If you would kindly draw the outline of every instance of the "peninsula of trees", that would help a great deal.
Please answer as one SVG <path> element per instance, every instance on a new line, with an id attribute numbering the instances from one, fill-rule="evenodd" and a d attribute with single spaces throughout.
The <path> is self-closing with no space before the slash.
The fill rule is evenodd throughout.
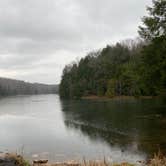
<path id="1" fill-rule="evenodd" d="M 159 95 L 166 95 L 166 1 L 160 0 L 153 0 L 153 6 L 147 8 L 149 15 L 143 18 L 144 26 L 139 26 L 139 34 L 141 38 L 134 41 L 130 40 L 126 40 L 125 42 L 121 42 L 114 45 L 109 45 L 101 50 L 94 52 L 89 53 L 86 57 L 81 59 L 79 62 L 70 64 L 64 68 L 62 77 L 60 85 L 60 96 L 67 98 L 79 98 L 83 96 L 95 95 L 100 96 L 106 96 L 111 97 L 119 95 L 138 96 L 143 96 L 148 95 L 152 96 Z"/>
<path id="2" fill-rule="evenodd" d="M 11 79 L 5 78 L 0 77 L 0 96 L 14 95 L 31 94 L 45 94 L 54 93 L 58 93 L 58 85 L 51 85 L 36 83 L 30 83 L 18 80 Z"/>

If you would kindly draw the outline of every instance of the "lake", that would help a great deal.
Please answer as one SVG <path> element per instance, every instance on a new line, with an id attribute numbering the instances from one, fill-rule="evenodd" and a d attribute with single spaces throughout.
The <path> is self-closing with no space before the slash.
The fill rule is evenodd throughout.
<path id="1" fill-rule="evenodd" d="M 68 160 L 97 159 L 101 159 L 105 158 L 110 161 L 125 161 L 134 162 L 144 159 L 160 149 L 165 152 L 166 150 L 166 106 L 164 101 L 157 99 L 123 99 L 101 100 L 61 100 L 58 95 L 29 95 L 25 96 L 16 96 L 0 98 L 0 152 L 18 152 L 31 160 L 36 159 L 47 158 L 51 162 Z"/>

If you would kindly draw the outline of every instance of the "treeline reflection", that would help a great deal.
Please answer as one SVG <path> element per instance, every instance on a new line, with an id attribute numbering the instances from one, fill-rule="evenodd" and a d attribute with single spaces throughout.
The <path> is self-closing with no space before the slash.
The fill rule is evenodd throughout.
<path id="1" fill-rule="evenodd" d="M 152 155 L 160 149 L 161 151 L 166 152 L 166 114 L 164 110 L 166 105 L 160 100 L 153 99 L 139 100 L 133 99 L 127 100 L 103 100 L 99 101 L 91 100 L 61 100 L 64 117 L 64 121 L 67 128 L 74 130 L 79 131 L 84 135 L 88 136 L 92 140 L 99 140 L 105 142 L 110 146 L 118 146 L 122 151 L 129 150 L 137 152 L 143 152 L 148 155 Z"/>

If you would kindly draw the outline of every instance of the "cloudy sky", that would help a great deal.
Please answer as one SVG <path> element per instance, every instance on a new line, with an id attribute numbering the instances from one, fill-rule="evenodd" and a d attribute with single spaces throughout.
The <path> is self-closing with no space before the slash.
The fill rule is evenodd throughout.
<path id="1" fill-rule="evenodd" d="M 98 49 L 103 47 L 107 44 L 111 44 L 127 38 L 133 38 L 137 36 L 138 25 L 140 25 L 142 16 L 146 15 L 146 6 L 151 4 L 151 0 L 0 0 L 0 77 L 8 77 L 32 82 L 53 83 L 59 83 L 63 68 L 67 64 L 86 55 L 90 51 Z"/>

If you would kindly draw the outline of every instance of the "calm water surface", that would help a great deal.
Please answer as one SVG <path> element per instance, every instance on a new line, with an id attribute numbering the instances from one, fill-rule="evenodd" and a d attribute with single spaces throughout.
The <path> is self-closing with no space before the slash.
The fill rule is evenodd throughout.
<path id="1" fill-rule="evenodd" d="M 47 158 L 50 162 L 57 161 L 69 160 L 73 159 L 78 160 L 84 157 L 87 159 L 100 159 L 107 158 L 107 160 L 136 162 L 136 161 L 145 159 L 147 156 L 151 155 L 160 148 L 162 151 L 166 151 L 166 106 L 162 100 L 154 99 L 136 99 L 125 99 L 102 100 L 98 101 L 92 100 L 61 100 L 58 95 L 34 95 L 30 96 L 19 96 L 3 98 L 0 99 L 0 151 L 4 152 L 8 151 L 22 153 L 29 159 Z"/>

